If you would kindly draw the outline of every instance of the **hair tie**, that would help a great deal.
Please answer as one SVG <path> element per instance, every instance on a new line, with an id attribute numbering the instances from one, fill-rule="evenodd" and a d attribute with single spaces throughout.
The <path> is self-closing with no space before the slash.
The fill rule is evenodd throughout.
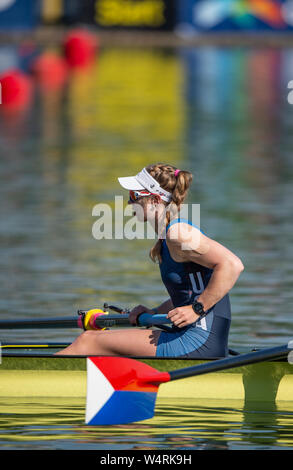
<path id="1" fill-rule="evenodd" d="M 175 175 L 176 179 L 181 170 L 180 169 L 176 169 L 174 173 L 174 177 Z"/>

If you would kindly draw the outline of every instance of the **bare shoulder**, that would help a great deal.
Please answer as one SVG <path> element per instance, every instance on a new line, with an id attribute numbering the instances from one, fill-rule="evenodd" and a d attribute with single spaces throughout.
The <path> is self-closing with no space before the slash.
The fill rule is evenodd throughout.
<path id="1" fill-rule="evenodd" d="M 178 222 L 178 223 L 171 225 L 167 233 L 166 237 L 166 241 L 169 249 L 174 258 L 180 259 L 182 261 L 189 261 L 189 257 L 188 252 L 192 251 L 194 255 L 200 256 L 206 252 L 208 248 L 207 243 L 208 238 L 196 227 L 185 222 Z"/>
<path id="2" fill-rule="evenodd" d="M 166 238 L 166 242 L 173 259 L 178 262 L 194 262 L 210 268 L 214 268 L 218 264 L 225 262 L 230 262 L 237 263 L 240 261 L 238 257 L 227 248 L 221 244 L 205 235 L 196 227 L 183 222 L 181 222 L 170 226 Z"/>

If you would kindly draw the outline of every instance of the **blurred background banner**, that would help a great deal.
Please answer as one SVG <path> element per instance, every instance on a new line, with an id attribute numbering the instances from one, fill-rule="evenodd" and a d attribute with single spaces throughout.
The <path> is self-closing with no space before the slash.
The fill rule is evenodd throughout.
<path id="1" fill-rule="evenodd" d="M 293 26 L 293 0 L 181 0 L 177 2 L 177 27 L 184 28 L 201 32 L 202 31 L 263 31 L 270 30 L 281 31 L 292 30 Z"/>
<path id="2" fill-rule="evenodd" d="M 174 30 L 190 33 L 217 31 L 293 31 L 293 0 L 42 0 L 42 17 L 44 22 L 59 22 L 69 24 L 83 23 L 97 26 L 102 29 L 129 29 Z"/>
<path id="3" fill-rule="evenodd" d="M 86 0 L 88 5 L 86 15 L 84 19 L 89 22 L 94 23 L 103 28 L 151 29 L 160 30 L 173 30 L 175 22 L 174 0 Z"/>
<path id="4" fill-rule="evenodd" d="M 175 31 L 190 34 L 195 34 L 203 32 L 239 31 L 243 32 L 280 31 L 293 31 L 293 0 L 0 0 L 0 30 L 15 29 L 28 29 L 40 24 L 54 24 L 65 25 L 84 24 L 94 26 L 101 30 L 108 29 L 166 31 Z"/>
<path id="5" fill-rule="evenodd" d="M 39 24 L 39 9 L 40 5 L 39 1 L 35 0 L 0 0 L 0 30 L 25 30 L 33 28 Z"/>
<path id="6" fill-rule="evenodd" d="M 107 28 L 132 29 L 167 30 L 173 30 L 175 25 L 175 6 L 176 0 L 43 0 L 43 21 L 47 22 L 58 21 L 67 24 L 71 24 L 82 23 L 90 25 L 95 25 L 103 29 Z"/>

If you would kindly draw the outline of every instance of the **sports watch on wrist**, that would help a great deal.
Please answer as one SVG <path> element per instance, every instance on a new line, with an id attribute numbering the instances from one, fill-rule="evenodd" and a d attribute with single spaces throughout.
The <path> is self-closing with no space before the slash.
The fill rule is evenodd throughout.
<path id="1" fill-rule="evenodd" d="M 204 316 L 205 314 L 204 307 L 202 303 L 197 301 L 198 300 L 195 300 L 192 305 L 193 311 L 197 314 L 201 316 Z"/>

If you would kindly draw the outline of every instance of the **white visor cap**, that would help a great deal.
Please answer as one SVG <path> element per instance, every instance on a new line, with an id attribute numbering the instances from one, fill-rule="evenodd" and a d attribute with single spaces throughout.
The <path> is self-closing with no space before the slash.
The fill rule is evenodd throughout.
<path id="1" fill-rule="evenodd" d="M 172 194 L 162 188 L 158 182 L 153 178 L 144 167 L 143 170 L 135 176 L 125 177 L 119 177 L 118 180 L 122 187 L 128 190 L 138 191 L 142 190 L 146 190 L 151 193 L 159 195 L 165 202 L 170 202 L 172 199 Z"/>

